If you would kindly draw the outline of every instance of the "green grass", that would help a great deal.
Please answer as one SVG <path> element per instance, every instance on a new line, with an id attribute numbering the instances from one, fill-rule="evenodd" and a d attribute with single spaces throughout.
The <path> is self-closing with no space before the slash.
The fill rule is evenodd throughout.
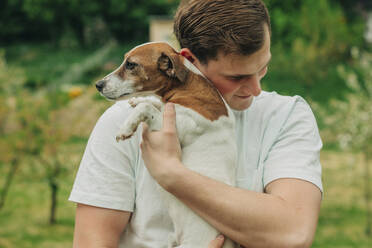
<path id="1" fill-rule="evenodd" d="M 49 191 L 47 183 L 40 174 L 33 175 L 27 164 L 22 165 L 16 177 L 5 206 L 0 212 L 0 248 L 57 247 L 71 247 L 73 234 L 74 216 L 74 204 L 67 201 L 77 167 L 85 145 L 79 141 L 75 146 L 70 170 L 61 181 L 61 190 L 58 197 L 59 205 L 57 216 L 57 224 L 52 226 L 48 225 L 49 211 Z M 352 155 L 331 151 L 323 151 L 322 161 L 324 170 L 323 177 L 325 192 L 317 231 L 313 247 L 371 248 L 372 240 L 365 235 L 366 212 L 363 195 L 362 167 L 360 159 L 353 160 Z M 0 168 L 0 183 L 3 183 L 5 168 Z M 349 163 L 356 163 L 350 167 Z"/>
<path id="2" fill-rule="evenodd" d="M 58 198 L 59 203 L 59 207 L 57 211 L 58 219 L 56 224 L 52 226 L 48 224 L 50 199 L 49 198 L 50 192 L 47 182 L 36 178 L 32 181 L 23 174 L 21 169 L 15 179 L 8 196 L 7 201 L 4 207 L 0 212 L 0 247 L 9 248 L 18 247 L 22 248 L 35 247 L 71 247 L 72 241 L 74 218 L 74 204 L 67 201 L 68 196 L 73 182 L 73 174 L 66 176 L 62 182 Z"/>
<path id="3" fill-rule="evenodd" d="M 366 225 L 366 206 L 363 191 L 364 184 L 363 177 L 363 171 L 364 161 L 360 155 L 350 154 L 346 154 L 341 152 L 331 151 L 324 151 L 321 158 L 323 167 L 323 181 L 325 194 L 324 195 L 318 227 L 314 243 L 312 247 L 352 247 L 363 248 L 371 247 L 372 243 L 372 237 L 368 238 L 365 233 Z"/>

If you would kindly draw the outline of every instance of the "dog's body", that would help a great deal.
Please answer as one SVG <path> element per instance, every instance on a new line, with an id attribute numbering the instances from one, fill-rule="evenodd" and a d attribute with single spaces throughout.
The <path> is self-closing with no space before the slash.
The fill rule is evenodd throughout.
<path id="1" fill-rule="evenodd" d="M 123 64 L 115 71 L 96 84 L 98 90 L 106 97 L 113 100 L 122 99 L 137 96 L 142 97 L 133 98 L 129 101 L 134 109 L 133 113 L 127 118 L 117 137 L 117 140 L 130 138 L 141 122 L 146 122 L 151 130 L 159 130 L 162 126 L 162 113 L 165 102 L 172 102 L 176 104 L 176 121 L 177 131 L 182 150 L 182 163 L 190 169 L 201 174 L 230 185 L 235 185 L 236 157 L 236 147 L 234 125 L 234 115 L 217 91 L 201 74 L 193 65 L 177 53 L 167 43 L 147 43 L 131 50 L 125 57 Z M 173 222 L 174 230 L 169 239 L 169 247 L 198 248 L 206 248 L 211 240 L 217 236 L 218 231 L 202 219 L 172 195 L 161 189 L 168 204 L 170 216 Z M 230 240 L 226 240 L 224 247 L 232 248 L 235 244 Z M 156 96 L 156 98 L 142 96 Z"/>

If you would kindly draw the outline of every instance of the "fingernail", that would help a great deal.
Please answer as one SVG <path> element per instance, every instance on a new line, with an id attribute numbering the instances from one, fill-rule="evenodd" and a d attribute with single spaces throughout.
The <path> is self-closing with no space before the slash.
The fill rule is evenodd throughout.
<path id="1" fill-rule="evenodd" d="M 166 104 L 166 108 L 169 110 L 171 110 L 173 107 L 173 103 L 169 102 Z"/>
<path id="2" fill-rule="evenodd" d="M 219 235 L 218 235 L 217 239 L 222 240 L 224 240 L 224 236 L 221 234 Z"/>

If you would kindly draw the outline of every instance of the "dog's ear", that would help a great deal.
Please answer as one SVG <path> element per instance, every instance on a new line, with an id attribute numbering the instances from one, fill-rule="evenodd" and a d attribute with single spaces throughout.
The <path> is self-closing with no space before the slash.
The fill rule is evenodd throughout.
<path id="1" fill-rule="evenodd" d="M 166 74 L 167 76 L 172 77 L 179 78 L 177 79 L 181 82 L 186 82 L 188 74 L 188 71 L 184 65 L 181 56 L 175 53 L 173 54 L 168 55 L 164 53 L 162 53 L 158 60 L 157 65 L 158 63 L 158 69 Z"/>

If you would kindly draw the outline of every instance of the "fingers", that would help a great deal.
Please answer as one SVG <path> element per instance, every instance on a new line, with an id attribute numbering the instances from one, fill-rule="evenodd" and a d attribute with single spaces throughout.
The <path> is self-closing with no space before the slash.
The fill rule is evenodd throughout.
<path id="1" fill-rule="evenodd" d="M 149 129 L 148 125 L 144 122 L 142 124 L 142 138 L 145 139 L 148 137 Z"/>
<path id="2" fill-rule="evenodd" d="M 166 103 L 163 115 L 163 131 L 175 132 L 176 130 L 176 116 L 175 107 L 173 103 L 167 102 L 169 103 Z"/>
<path id="3" fill-rule="evenodd" d="M 224 243 L 224 237 L 221 233 L 220 235 L 218 235 L 216 239 L 212 240 L 209 245 L 208 248 L 222 248 Z"/>

